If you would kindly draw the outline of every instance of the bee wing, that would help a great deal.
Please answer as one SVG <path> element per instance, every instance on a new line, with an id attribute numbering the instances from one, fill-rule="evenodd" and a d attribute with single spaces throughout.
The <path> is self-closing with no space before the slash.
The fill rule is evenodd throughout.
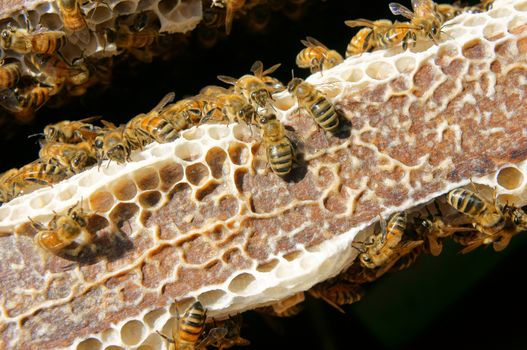
<path id="1" fill-rule="evenodd" d="M 230 3 L 228 0 L 226 8 L 225 24 L 226 34 L 229 35 L 231 31 L 233 18 L 234 16 L 234 9 L 229 5 Z"/>
<path id="2" fill-rule="evenodd" d="M 203 340 L 202 340 L 196 345 L 195 349 L 206 349 L 206 347 L 218 342 L 226 336 L 228 332 L 227 328 L 221 327 L 217 327 L 210 329 L 210 330 Z"/>
<path id="3" fill-rule="evenodd" d="M 321 47 L 324 49 L 328 50 L 328 48 L 326 46 L 316 39 L 312 37 L 308 36 L 307 35 L 306 40 L 301 40 L 302 43 L 307 47 Z"/>
<path id="4" fill-rule="evenodd" d="M 272 73 L 281 66 L 281 63 L 278 63 L 269 68 L 261 73 L 261 76 L 265 76 L 270 74 Z"/>
<path id="5" fill-rule="evenodd" d="M 117 126 L 113 123 L 105 120 L 101 120 L 101 122 L 106 128 L 112 130 L 110 129 L 115 129 L 116 127 Z"/>
<path id="6" fill-rule="evenodd" d="M 102 118 L 102 116 L 91 116 L 93 117 L 88 117 L 77 121 L 84 123 L 87 123 L 98 120 Z"/>
<path id="7" fill-rule="evenodd" d="M 394 15 L 400 15 L 411 20 L 412 19 L 414 18 L 414 13 L 410 10 L 404 6 L 398 3 L 391 3 L 390 2 L 389 7 L 391 11 Z"/>
<path id="8" fill-rule="evenodd" d="M 173 101 L 175 97 L 175 93 L 173 92 L 169 92 L 171 93 L 166 94 L 160 102 L 152 109 L 151 113 L 156 113 L 162 110 L 165 106 Z"/>
<path id="9" fill-rule="evenodd" d="M 475 240 L 470 242 L 467 246 L 460 251 L 461 254 L 466 254 L 474 250 L 483 244 L 483 241 L 480 239 L 475 239 Z"/>
<path id="10" fill-rule="evenodd" d="M 250 69 L 250 70 L 255 76 L 260 77 L 263 75 L 263 65 L 262 61 L 258 60 L 254 62 Z"/>
<path id="11" fill-rule="evenodd" d="M 217 78 L 221 81 L 228 84 L 235 85 L 238 80 L 238 79 L 228 76 L 222 75 L 218 75 Z"/>
<path id="12" fill-rule="evenodd" d="M 348 20 L 344 22 L 347 26 L 354 28 L 355 27 L 369 27 L 373 28 L 373 27 L 377 26 L 374 22 L 366 19 L 358 19 L 354 20 Z"/>

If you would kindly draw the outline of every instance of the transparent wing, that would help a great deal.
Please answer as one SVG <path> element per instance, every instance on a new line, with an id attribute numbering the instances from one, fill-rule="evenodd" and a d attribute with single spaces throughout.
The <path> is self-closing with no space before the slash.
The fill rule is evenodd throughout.
<path id="1" fill-rule="evenodd" d="M 305 42 L 303 39 L 302 42 L 306 47 L 321 47 L 324 49 L 328 50 L 328 48 L 326 46 L 316 39 L 312 37 L 308 36 L 307 35 Z"/>
<path id="2" fill-rule="evenodd" d="M 346 25 L 353 28 L 354 27 L 370 27 L 372 28 L 376 26 L 373 21 L 372 21 L 365 19 L 358 19 L 354 20 L 348 20 L 344 22 Z"/>
<path id="3" fill-rule="evenodd" d="M 152 109 L 151 113 L 156 113 L 162 110 L 165 106 L 173 101 L 175 97 L 175 93 L 173 92 L 169 92 L 171 93 L 166 94 L 160 102 Z"/>
<path id="4" fill-rule="evenodd" d="M 251 67 L 250 71 L 256 76 L 258 77 L 262 76 L 263 69 L 263 65 L 262 61 L 258 60 L 256 61 L 255 61 Z"/>
<path id="5" fill-rule="evenodd" d="M 217 78 L 221 81 L 228 84 L 235 85 L 238 80 L 238 79 L 228 76 L 222 75 L 218 75 Z"/>
<path id="6" fill-rule="evenodd" d="M 268 75 L 272 73 L 276 70 L 281 66 L 281 63 L 278 63 L 269 68 L 261 73 L 261 76 L 264 76 Z"/>
<path id="7" fill-rule="evenodd" d="M 414 15 L 414 13 L 410 10 L 404 6 L 398 3 L 391 3 L 390 2 L 389 7 L 391 11 L 394 15 L 400 15 L 404 17 L 409 19 L 413 19 Z"/>

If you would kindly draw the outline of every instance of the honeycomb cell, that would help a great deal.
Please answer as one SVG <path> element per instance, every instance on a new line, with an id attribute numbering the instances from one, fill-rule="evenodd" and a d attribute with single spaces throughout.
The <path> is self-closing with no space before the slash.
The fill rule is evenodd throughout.
<path id="1" fill-rule="evenodd" d="M 487 19 L 483 16 L 472 16 L 468 18 L 463 22 L 464 25 L 469 27 L 480 26 L 484 25 L 487 21 Z"/>
<path id="2" fill-rule="evenodd" d="M 111 192 L 103 191 L 96 192 L 89 198 L 90 210 L 97 212 L 106 212 L 110 210 L 114 204 L 115 199 Z"/>
<path id="3" fill-rule="evenodd" d="M 205 132 L 203 128 L 192 128 L 182 132 L 181 136 L 186 139 L 189 140 L 196 140 L 201 139 L 204 135 Z"/>
<path id="4" fill-rule="evenodd" d="M 508 194 L 502 194 L 504 195 L 499 195 L 496 200 L 498 204 L 503 205 L 509 205 L 518 207 L 522 206 L 525 202 L 519 197 L 514 195 Z"/>
<path id="5" fill-rule="evenodd" d="M 527 1 L 525 2 L 521 2 L 514 5 L 514 9 L 516 9 L 516 10 L 524 12 L 527 11 Z"/>
<path id="6" fill-rule="evenodd" d="M 226 138 L 230 133 L 229 129 L 223 126 L 212 126 L 207 130 L 209 135 L 212 139 L 219 140 Z"/>
<path id="7" fill-rule="evenodd" d="M 134 182 L 130 179 L 121 179 L 116 182 L 112 187 L 112 191 L 116 198 L 121 201 L 127 201 L 132 199 L 136 196 L 137 192 L 137 188 Z"/>
<path id="8" fill-rule="evenodd" d="M 484 37 L 488 40 L 493 40 L 497 39 L 500 35 L 500 34 L 504 34 L 506 31 L 504 24 L 500 23 L 490 23 L 484 27 L 483 32 Z"/>
<path id="9" fill-rule="evenodd" d="M 159 175 L 156 169 L 152 167 L 146 167 L 136 171 L 134 174 L 134 179 L 136 183 L 140 190 L 149 190 L 156 189 L 159 185 L 160 180 Z"/>
<path id="10" fill-rule="evenodd" d="M 130 14 L 135 12 L 137 6 L 137 2 L 127 1 L 121 1 L 113 7 L 113 12 L 122 15 Z"/>
<path id="11" fill-rule="evenodd" d="M 499 8 L 487 12 L 487 15 L 493 18 L 498 18 L 507 17 L 511 15 L 511 11 L 509 9 L 505 8 Z"/>
<path id="12" fill-rule="evenodd" d="M 212 305 L 217 303 L 227 296 L 227 294 L 224 290 L 218 289 L 214 290 L 211 290 L 203 293 L 198 296 L 198 299 L 202 304 L 207 305 Z"/>
<path id="13" fill-rule="evenodd" d="M 29 204 L 32 209 L 40 209 L 44 207 L 50 203 L 53 199 L 55 195 L 49 192 L 48 193 L 44 193 L 36 197 L 32 198 Z"/>
<path id="14" fill-rule="evenodd" d="M 98 180 L 97 176 L 92 176 L 94 175 L 90 174 L 86 176 L 84 176 L 78 181 L 79 186 L 84 187 L 90 187 L 97 183 L 98 181 Z"/>
<path id="15" fill-rule="evenodd" d="M 187 161 L 193 161 L 199 159 L 202 155 L 203 153 L 202 148 L 198 143 L 192 142 L 193 143 L 189 142 L 188 143 L 178 144 L 175 149 L 175 155 L 182 160 Z"/>
<path id="16" fill-rule="evenodd" d="M 158 8 L 161 14 L 167 15 L 175 9 L 179 3 L 179 0 L 163 0 L 158 3 Z"/>
<path id="17" fill-rule="evenodd" d="M 350 70 L 346 72 L 345 71 L 343 76 L 346 81 L 351 82 L 357 82 L 363 79 L 364 75 L 364 73 L 362 69 L 350 69 Z"/>
<path id="18" fill-rule="evenodd" d="M 146 9 L 151 7 L 155 1 L 156 0 L 140 0 L 138 3 L 137 7 L 137 11 L 142 11 Z"/>
<path id="19" fill-rule="evenodd" d="M 236 124 L 233 128 L 233 136 L 238 140 L 242 142 L 249 142 L 249 140 L 253 137 L 253 133 L 251 131 L 251 127 L 244 124 Z"/>
<path id="20" fill-rule="evenodd" d="M 236 142 L 232 142 L 229 146 L 228 150 L 229 156 L 232 162 L 237 165 L 243 165 L 247 163 L 249 159 L 250 152 L 247 146 L 244 144 Z"/>
<path id="21" fill-rule="evenodd" d="M 121 329 L 121 338 L 124 344 L 132 346 L 137 344 L 141 341 L 143 337 L 145 332 L 145 328 L 143 324 L 137 320 L 133 320 L 126 323 Z"/>
<path id="22" fill-rule="evenodd" d="M 215 178 L 221 178 L 230 171 L 229 170 L 228 163 L 225 162 L 227 157 L 226 152 L 222 149 L 218 147 L 213 147 L 206 153 L 205 160 L 208 165 L 212 175 Z"/>
<path id="23" fill-rule="evenodd" d="M 175 162 L 170 162 L 162 165 L 159 169 L 159 174 L 162 184 L 161 188 L 166 191 L 176 183 L 180 181 L 183 177 L 183 167 L 179 164 Z"/>
<path id="24" fill-rule="evenodd" d="M 277 259 L 272 259 L 274 260 L 260 264 L 256 267 L 256 270 L 259 272 L 264 272 L 264 273 L 273 271 L 277 266 L 279 262 L 279 260 Z"/>
<path id="25" fill-rule="evenodd" d="M 156 309 L 149 312 L 143 317 L 143 319 L 146 325 L 151 328 L 156 328 L 156 324 L 158 320 L 159 320 L 166 314 L 166 310 L 163 308 L 159 308 L 161 309 Z"/>
<path id="26" fill-rule="evenodd" d="M 112 210 L 109 215 L 110 221 L 114 223 L 120 223 L 128 220 L 132 218 L 137 212 L 139 208 L 136 204 L 132 203 L 118 203 Z"/>
<path id="27" fill-rule="evenodd" d="M 463 46 L 462 51 L 463 56 L 469 59 L 483 59 L 488 57 L 489 53 L 488 46 L 483 42 L 479 39 L 475 39 L 468 42 Z"/>
<path id="28" fill-rule="evenodd" d="M 161 193 L 157 191 L 149 191 L 142 193 L 139 197 L 139 203 L 141 207 L 146 209 L 154 207 L 158 204 L 161 199 Z"/>
<path id="29" fill-rule="evenodd" d="M 500 186 L 505 188 L 509 190 L 513 190 L 519 188 L 523 182 L 524 177 L 522 172 L 518 168 L 514 167 L 507 167 L 500 170 L 497 176 L 497 181 Z"/>
<path id="30" fill-rule="evenodd" d="M 411 57 L 400 57 L 402 58 L 398 58 L 395 62 L 395 65 L 397 69 L 400 73 L 407 73 L 411 72 L 415 70 L 417 65 L 415 58 Z"/>
<path id="31" fill-rule="evenodd" d="M 105 6 L 96 6 L 93 8 L 87 13 L 86 18 L 93 22 L 98 23 L 99 23 L 110 20 L 112 18 L 112 14 L 109 8 Z"/>
<path id="32" fill-rule="evenodd" d="M 157 333 L 151 333 L 145 340 L 142 344 L 141 347 L 143 347 L 143 349 L 150 349 L 155 350 L 162 349 L 163 345 L 166 341 L 160 337 Z"/>
<path id="33" fill-rule="evenodd" d="M 98 350 L 102 349 L 102 344 L 98 339 L 90 338 L 80 342 L 77 346 L 77 350 Z"/>
<path id="34" fill-rule="evenodd" d="M 312 269 L 319 264 L 319 263 L 318 259 L 309 254 L 301 258 L 300 263 L 300 265 L 303 269 L 308 271 Z"/>
<path id="35" fill-rule="evenodd" d="M 294 106 L 296 102 L 294 98 L 293 97 L 289 95 L 288 95 L 283 96 L 283 97 L 275 99 L 273 106 L 275 108 L 282 111 L 287 111 L 293 107 Z"/>
<path id="36" fill-rule="evenodd" d="M 371 78 L 377 80 L 384 80 L 388 79 L 392 77 L 396 74 L 396 71 L 392 65 L 386 62 L 382 61 L 378 61 L 376 62 L 370 63 L 366 69 L 366 74 Z"/>
<path id="37" fill-rule="evenodd" d="M 136 350 L 153 350 L 158 349 L 161 347 L 157 347 L 155 348 L 151 346 L 153 345 L 146 344 L 142 344 L 142 345 L 136 348 Z"/>
<path id="38" fill-rule="evenodd" d="M 216 181 L 208 181 L 203 187 L 199 188 L 196 192 L 196 198 L 198 201 L 202 201 L 208 196 L 213 193 L 220 185 L 221 184 Z"/>
<path id="39" fill-rule="evenodd" d="M 248 273 L 241 273 L 232 279 L 228 286 L 229 291 L 236 294 L 241 295 L 247 295 L 251 294 L 255 292 L 257 288 L 257 283 L 256 279 L 252 274 Z"/>
<path id="40" fill-rule="evenodd" d="M 58 199 L 61 201 L 66 201 L 70 199 L 77 194 L 77 187 L 73 185 L 71 185 L 61 190 L 58 194 Z"/>
<path id="41" fill-rule="evenodd" d="M 112 346 L 105 347 L 104 350 L 125 350 L 125 349 L 119 346 L 111 345 Z"/>
<path id="42" fill-rule="evenodd" d="M 51 30 L 57 30 L 62 28 L 63 26 L 62 21 L 59 15 L 55 13 L 43 13 L 40 18 L 40 25 Z"/>
<path id="43" fill-rule="evenodd" d="M 209 171 L 206 165 L 205 165 L 201 163 L 194 163 L 186 168 L 185 171 L 186 177 L 188 181 L 192 184 L 196 186 L 200 186 L 209 176 Z"/>
<path id="44" fill-rule="evenodd" d="M 234 181 L 236 188 L 238 192 L 243 193 L 245 179 L 248 174 L 248 169 L 243 168 L 239 168 L 235 170 L 234 175 Z"/>
<path id="45" fill-rule="evenodd" d="M 303 252 L 301 251 L 295 251 L 288 253 L 284 255 L 283 254 L 283 258 L 290 262 L 295 260 L 299 258 L 299 257 L 303 255 Z"/>

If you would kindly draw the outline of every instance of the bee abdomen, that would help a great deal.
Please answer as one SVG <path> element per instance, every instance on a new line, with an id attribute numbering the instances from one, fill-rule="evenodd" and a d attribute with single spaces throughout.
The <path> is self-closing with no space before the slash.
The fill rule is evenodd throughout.
<path id="1" fill-rule="evenodd" d="M 406 228 L 407 220 L 407 216 L 405 212 L 400 212 L 393 215 L 390 219 L 387 224 L 387 241 L 395 240 L 398 243 L 402 237 Z"/>
<path id="2" fill-rule="evenodd" d="M 488 208 L 484 200 L 476 194 L 466 189 L 459 188 L 453 190 L 448 193 L 447 200 L 450 205 L 460 212 L 466 214 L 470 216 L 476 216 L 484 212 Z"/>
<path id="3" fill-rule="evenodd" d="M 186 342 L 196 342 L 203 331 L 206 319 L 206 312 L 200 302 L 195 302 L 191 307 L 185 314 L 182 319 L 179 331 L 179 339 Z"/>
<path id="4" fill-rule="evenodd" d="M 318 125 L 327 131 L 331 131 L 337 128 L 339 124 L 338 116 L 332 104 L 324 97 L 321 95 L 311 107 L 310 109 Z"/>
<path id="5" fill-rule="evenodd" d="M 269 146 L 268 151 L 268 159 L 271 168 L 276 174 L 280 176 L 284 176 L 290 173 L 292 167 L 293 157 L 292 145 L 288 142 L 284 142 Z"/>

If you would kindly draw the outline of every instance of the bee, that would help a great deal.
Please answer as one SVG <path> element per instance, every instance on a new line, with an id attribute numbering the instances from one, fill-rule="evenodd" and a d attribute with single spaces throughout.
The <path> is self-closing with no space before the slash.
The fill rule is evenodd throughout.
<path id="1" fill-rule="evenodd" d="M 444 23 L 449 20 L 463 13 L 463 9 L 460 7 L 454 4 L 445 4 L 441 3 L 443 4 L 436 4 L 436 6 L 435 11 L 441 22 L 442 23 Z"/>
<path id="2" fill-rule="evenodd" d="M 96 137 L 96 133 L 100 132 L 100 128 L 94 126 L 88 122 L 94 121 L 100 118 L 99 116 L 82 119 L 77 121 L 62 121 L 54 124 L 50 124 L 45 127 L 43 133 L 46 143 L 51 143 L 56 142 L 74 144 L 86 141 L 92 141 Z"/>
<path id="3" fill-rule="evenodd" d="M 51 87 L 38 85 L 32 85 L 26 87 L 16 88 L 6 96 L 2 102 L 3 107 L 4 107 L 13 113 L 19 119 L 23 121 L 27 121 L 31 119 L 36 111 L 42 107 L 57 91 L 55 87 Z"/>
<path id="4" fill-rule="evenodd" d="M 391 267 L 390 271 L 400 271 L 404 270 L 408 268 L 415 263 L 420 256 L 425 252 L 425 248 L 423 244 L 419 245 L 413 249 L 407 254 L 399 258 L 392 268 Z"/>
<path id="5" fill-rule="evenodd" d="M 213 0 L 212 6 L 225 7 L 226 11 L 225 18 L 225 26 L 226 34 L 229 35 L 231 31 L 233 18 L 236 11 L 238 11 L 242 9 L 246 2 L 245 0 Z"/>
<path id="6" fill-rule="evenodd" d="M 36 54 L 51 55 L 57 52 L 64 46 L 66 42 L 65 33 L 62 31 L 29 31 L 28 29 L 16 28 L 9 25 L 0 32 L 0 47 L 5 50 L 11 50 L 20 54 Z"/>
<path id="7" fill-rule="evenodd" d="M 301 51 L 296 57 L 296 63 L 299 68 L 309 68 L 312 74 L 326 69 L 329 69 L 343 62 L 343 58 L 337 51 L 328 49 L 328 48 L 313 37 L 308 36 L 305 40 L 301 40 L 302 44 L 307 47 Z"/>
<path id="8" fill-rule="evenodd" d="M 376 272 L 377 278 L 386 272 L 390 270 L 393 265 L 403 256 L 409 253 L 415 248 L 423 243 L 423 240 L 402 242 L 402 238 L 407 224 L 407 214 L 399 212 L 393 215 L 387 223 L 381 217 L 381 231 L 377 234 L 370 237 L 369 241 L 363 244 L 363 248 L 355 248 L 359 250 L 359 260 L 362 266 L 371 269 L 380 269 Z"/>
<path id="9" fill-rule="evenodd" d="M 259 125 L 262 131 L 262 137 L 264 146 L 266 151 L 267 161 L 272 171 L 280 177 L 284 177 L 291 172 L 293 163 L 295 156 L 294 148 L 291 142 L 285 133 L 285 129 L 282 123 L 275 118 L 271 118 L 264 116 L 259 119 Z"/>
<path id="10" fill-rule="evenodd" d="M 81 10 L 79 1 L 75 0 L 57 0 L 58 5 L 63 24 L 66 31 L 72 33 L 70 40 L 75 37 L 74 44 L 77 39 L 86 45 L 89 41 L 89 37 L 90 35 L 85 18 Z"/>
<path id="11" fill-rule="evenodd" d="M 188 350 L 198 349 L 197 343 L 205 328 L 206 314 L 207 310 L 202 305 L 199 301 L 197 301 L 188 307 L 181 319 L 177 314 L 177 321 L 172 330 L 172 340 L 158 332 L 158 334 L 164 338 L 170 343 L 169 350 L 184 349 L 190 349 Z"/>
<path id="12" fill-rule="evenodd" d="M 300 78 L 293 78 L 288 84 L 287 88 L 290 93 L 295 96 L 298 102 L 299 108 L 306 108 L 319 126 L 326 131 L 333 131 L 337 129 L 339 125 L 339 118 L 333 106 L 322 93 L 313 86 Z"/>
<path id="13" fill-rule="evenodd" d="M 365 268 L 361 263 L 354 263 L 345 271 L 338 276 L 338 279 L 356 284 L 362 284 L 371 282 L 379 278 L 375 270 L 369 268 Z"/>
<path id="14" fill-rule="evenodd" d="M 12 180 L 18 173 L 18 169 L 13 168 L 1 174 L 0 175 L 0 203 L 4 203 L 8 202 L 16 196 L 16 191 L 15 184 Z"/>
<path id="15" fill-rule="evenodd" d="M 263 307 L 257 309 L 259 312 L 273 316 L 280 317 L 291 317 L 296 315 L 300 313 L 303 309 L 303 303 L 305 299 L 305 292 L 299 292 L 290 297 L 281 300 L 269 306 Z"/>
<path id="16" fill-rule="evenodd" d="M 245 346 L 250 345 L 250 342 L 240 336 L 243 323 L 243 319 L 241 313 L 233 317 L 230 315 L 228 319 L 214 323 L 214 327 L 207 332 L 206 338 L 199 343 L 196 349 L 203 349 L 208 346 L 212 346 L 221 350 L 230 348 L 234 346 Z"/>
<path id="17" fill-rule="evenodd" d="M 32 69 L 36 75 L 37 80 L 46 85 L 49 86 L 55 87 L 55 90 L 60 90 L 64 84 L 80 85 L 85 83 L 89 78 L 89 72 L 87 66 L 78 60 L 73 64 L 66 63 L 62 58 L 56 55 L 48 56 L 36 55 L 32 55 L 29 61 L 33 67 Z"/>
<path id="18" fill-rule="evenodd" d="M 87 243 L 91 241 L 92 235 L 88 232 L 87 228 L 89 216 L 77 204 L 69 209 L 66 214 L 55 215 L 47 226 L 36 222 L 32 222 L 34 227 L 37 231 L 34 240 L 37 245 L 50 253 L 57 254 L 67 247 L 73 244 L 76 239 L 80 237 L 84 238 L 83 242 L 73 249 L 65 251 L 68 255 L 77 256 L 82 250 Z M 94 246 L 90 244 L 90 248 L 94 251 Z"/>
<path id="19" fill-rule="evenodd" d="M 132 148 L 131 146 L 125 137 L 125 124 L 117 127 L 112 123 L 101 121 L 106 126 L 105 130 L 96 137 L 94 143 L 99 167 L 103 159 L 107 159 L 115 161 L 120 164 L 130 160 Z"/>
<path id="20" fill-rule="evenodd" d="M 332 280 L 320 283 L 311 288 L 309 292 L 313 297 L 322 299 L 339 311 L 345 313 L 339 305 L 346 305 L 354 303 L 361 300 L 364 294 L 364 290 L 359 286 L 361 285 L 344 281 L 336 280 Z"/>
<path id="21" fill-rule="evenodd" d="M 26 187 L 28 181 L 29 182 L 45 186 L 60 182 L 61 181 L 68 177 L 68 174 L 60 167 L 55 164 L 42 162 L 37 160 L 20 168 L 17 175 L 12 178 L 16 186 L 22 189 Z"/>
<path id="22" fill-rule="evenodd" d="M 481 0 L 479 6 L 479 7 L 485 11 L 488 11 L 492 9 L 493 7 L 494 0 Z"/>
<path id="23" fill-rule="evenodd" d="M 506 204 L 500 209 L 508 222 L 510 222 L 520 230 L 527 230 L 527 213 L 523 209 L 513 206 Z"/>
<path id="24" fill-rule="evenodd" d="M 173 101 L 175 95 L 172 91 L 164 97 L 151 111 L 146 114 L 139 114 L 127 123 L 125 129 L 125 136 L 133 147 L 140 148 L 149 142 L 154 140 L 160 143 L 164 143 L 172 141 L 178 137 L 178 130 L 175 129 L 170 121 L 164 118 L 160 117 L 159 112 L 169 103 Z"/>
<path id="25" fill-rule="evenodd" d="M 427 247 L 431 255 L 437 256 L 441 253 L 443 246 L 443 239 L 450 236 L 456 232 L 465 232 L 474 231 L 474 228 L 460 227 L 456 227 L 448 225 L 442 220 L 442 216 L 438 203 L 434 202 L 438 214 L 434 215 L 429 211 L 428 206 L 426 209 L 429 215 L 426 219 L 416 218 L 416 231 L 427 241 Z"/>
<path id="26" fill-rule="evenodd" d="M 20 78 L 22 74 L 20 63 L 14 62 L 0 66 L 0 90 L 12 88 L 16 85 Z"/>
<path id="27" fill-rule="evenodd" d="M 243 96 L 233 93 L 218 96 L 216 101 L 218 106 L 221 106 L 224 114 L 230 122 L 242 122 L 248 124 L 254 124 L 256 116 L 256 111 L 252 105 L 248 103 L 246 99 Z"/>
<path id="28" fill-rule="evenodd" d="M 133 24 L 129 26 L 123 25 L 118 25 L 118 30 L 108 29 L 106 31 L 106 38 L 108 42 L 115 44 L 117 48 L 127 49 L 129 50 L 145 48 L 153 44 L 156 39 L 159 35 L 158 30 L 153 25 L 149 25 L 149 18 L 147 14 L 142 14 L 137 16 Z"/>
<path id="29" fill-rule="evenodd" d="M 416 27 L 408 24 L 396 22 L 394 23 L 388 20 L 383 20 L 371 21 L 366 19 L 346 20 L 345 24 L 350 27 L 357 27 L 364 26 L 351 40 L 346 49 L 346 57 L 360 54 L 364 52 L 369 52 L 375 49 L 384 49 L 394 47 L 401 43 L 404 50 L 406 50 L 410 42 L 416 42 Z"/>
<path id="30" fill-rule="evenodd" d="M 234 89 L 236 93 L 241 94 L 256 108 L 259 107 L 265 108 L 268 102 L 272 99 L 271 90 L 267 84 L 261 79 L 276 70 L 281 64 L 277 64 L 264 71 L 263 68 L 263 63 L 260 61 L 256 61 L 251 68 L 253 75 L 247 74 L 238 79 L 222 75 L 218 76 L 218 79 L 226 83 L 234 85 Z"/>
<path id="31" fill-rule="evenodd" d="M 416 34 L 423 37 L 431 39 L 435 44 L 440 40 L 442 22 L 440 18 L 436 13 L 435 3 L 431 0 L 411 0 L 413 11 L 398 3 L 390 3 L 389 8 L 394 15 L 400 15 L 410 20 L 412 25 L 418 28 L 417 29 Z"/>
<path id="32" fill-rule="evenodd" d="M 96 156 L 91 146 L 88 142 L 84 141 L 84 142 L 73 144 L 54 142 L 44 144 L 39 153 L 39 157 L 42 162 L 47 163 L 54 164 L 62 168 L 66 174 L 71 175 L 82 172 L 85 168 L 95 163 Z"/>
<path id="33" fill-rule="evenodd" d="M 263 76 L 261 79 L 268 87 L 271 93 L 271 94 L 278 93 L 284 91 L 285 91 L 286 88 L 281 81 L 276 78 L 269 76 Z"/>

